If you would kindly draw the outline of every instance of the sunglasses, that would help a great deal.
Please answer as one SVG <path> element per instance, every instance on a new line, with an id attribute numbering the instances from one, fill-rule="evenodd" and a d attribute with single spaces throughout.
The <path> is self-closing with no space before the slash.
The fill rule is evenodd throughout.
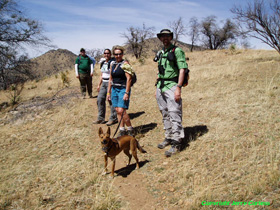
<path id="1" fill-rule="evenodd" d="M 118 53 L 120 54 L 113 54 L 116 56 L 120 56 L 124 54 L 122 53 Z"/>
<path id="2" fill-rule="evenodd" d="M 105 55 L 108 54 L 112 54 L 110 53 L 104 53 Z"/>

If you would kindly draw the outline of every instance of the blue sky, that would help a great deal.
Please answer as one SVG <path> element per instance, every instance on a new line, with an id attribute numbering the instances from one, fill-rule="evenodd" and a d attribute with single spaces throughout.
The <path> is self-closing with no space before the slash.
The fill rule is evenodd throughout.
<path id="1" fill-rule="evenodd" d="M 42 0 L 20 0 L 19 3 L 23 8 L 28 17 L 38 20 L 43 24 L 46 34 L 58 48 L 67 49 L 77 54 L 82 46 L 87 49 L 100 48 L 110 48 L 117 44 L 124 45 L 125 39 L 121 37 L 121 33 L 125 32 L 128 26 L 141 27 L 144 22 L 147 27 L 155 27 L 157 33 L 163 28 L 167 28 L 168 22 L 176 20 L 181 16 L 186 25 L 192 17 L 196 17 L 200 20 L 211 15 L 215 15 L 219 20 L 223 20 L 234 17 L 230 10 L 235 5 L 243 5 L 247 2 L 243 0 L 195 0 L 191 1 L 185 0 L 118 0 L 114 1 L 108 0 Z M 251 46 L 258 49 L 267 49 L 266 46 L 255 40 L 250 40 Z M 32 57 L 44 53 L 47 49 L 41 49 L 38 51 L 29 51 Z M 188 37 L 182 37 L 182 41 L 189 42 Z"/>

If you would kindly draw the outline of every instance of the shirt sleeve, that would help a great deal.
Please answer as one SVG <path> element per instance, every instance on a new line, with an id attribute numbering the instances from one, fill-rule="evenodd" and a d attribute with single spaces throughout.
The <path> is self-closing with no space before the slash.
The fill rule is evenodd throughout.
<path id="1" fill-rule="evenodd" d="M 95 73 L 94 72 L 94 64 L 92 64 L 90 65 L 91 69 L 91 74 Z"/>
<path id="2" fill-rule="evenodd" d="M 95 65 L 96 63 L 96 61 L 93 57 L 92 59 L 93 69 Z"/>
<path id="3" fill-rule="evenodd" d="M 188 68 L 188 65 L 187 65 L 184 51 L 179 48 L 177 48 L 176 47 L 175 52 L 177 63 L 177 65 L 179 69 L 184 69 Z"/>
<path id="4" fill-rule="evenodd" d="M 75 64 L 75 72 L 76 76 L 79 76 L 78 71 L 78 64 Z"/>
<path id="5" fill-rule="evenodd" d="M 78 63 L 79 58 L 76 58 L 75 63 L 75 64 L 79 64 Z"/>

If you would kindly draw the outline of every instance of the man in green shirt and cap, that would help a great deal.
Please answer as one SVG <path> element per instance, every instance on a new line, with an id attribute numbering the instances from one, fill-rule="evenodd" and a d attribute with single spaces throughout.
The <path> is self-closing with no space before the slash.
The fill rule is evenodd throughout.
<path id="1" fill-rule="evenodd" d="M 158 75 L 158 79 L 156 93 L 156 97 L 159 108 L 162 115 L 165 133 L 165 138 L 163 142 L 158 145 L 158 148 L 162 149 L 171 144 L 171 148 L 164 153 L 168 157 L 180 151 L 181 147 L 182 140 L 184 137 L 184 130 L 182 124 L 182 106 L 181 89 L 184 81 L 185 71 L 188 67 L 186 62 L 185 55 L 184 51 L 180 48 L 175 46 L 170 42 L 173 38 L 173 33 L 168 29 L 163 29 L 156 35 L 160 39 L 164 46 L 163 50 L 159 51 L 157 55 L 158 67 L 159 71 Z"/>
<path id="2" fill-rule="evenodd" d="M 76 77 L 79 79 L 80 83 L 81 90 L 83 97 L 84 99 L 86 95 L 86 89 L 90 98 L 93 98 L 92 93 L 92 79 L 94 68 L 94 63 L 86 53 L 84 48 L 81 48 L 80 51 L 80 55 L 76 58 L 75 65 L 75 69 Z"/>

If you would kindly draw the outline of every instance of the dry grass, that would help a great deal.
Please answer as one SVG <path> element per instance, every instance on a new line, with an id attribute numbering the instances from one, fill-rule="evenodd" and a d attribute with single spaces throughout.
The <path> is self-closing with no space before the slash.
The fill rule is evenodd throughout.
<path id="1" fill-rule="evenodd" d="M 188 53 L 191 78 L 189 86 L 183 89 L 184 125 L 186 133 L 186 147 L 179 155 L 166 159 L 163 155 L 164 151 L 155 148 L 163 138 L 163 126 L 154 95 L 155 89 L 154 85 L 157 69 L 156 64 L 148 59 L 143 66 L 131 57 L 130 61 L 137 73 L 138 80 L 133 89 L 129 113 L 134 114 L 132 121 L 138 132 L 137 137 L 148 152 L 145 156 L 141 155 L 140 159 L 150 160 L 137 172 L 133 171 L 129 176 L 134 176 L 134 173 L 142 176 L 142 184 L 146 185 L 147 190 L 156 201 L 156 209 L 202 209 L 201 201 L 267 201 L 273 204 L 265 209 L 275 209 L 280 208 L 279 196 L 280 192 L 280 153 L 280 56 L 273 51 L 238 50 L 234 52 L 225 51 L 209 51 Z M 62 90 L 47 106 L 36 107 L 26 105 L 37 98 L 49 100 L 62 86 L 61 78 L 53 76 L 38 82 L 26 83 L 22 96 L 24 103 L 18 107 L 17 111 L 1 112 L 0 155 L 1 166 L 0 181 L 0 209 L 129 209 L 133 200 L 125 200 L 116 188 L 114 181 L 100 175 L 103 170 L 103 162 L 97 137 L 98 126 L 92 126 L 91 121 L 97 118 L 96 100 L 80 100 L 78 82 L 72 70 L 69 74 L 70 87 Z M 7 100 L 6 93 L 1 92 L 0 102 Z M 126 190 L 135 190 L 133 186 L 128 185 Z M 264 206 L 253 206 L 257 209 L 264 209 Z M 214 206 L 204 208 L 220 208 Z M 21 110 L 25 104 L 25 111 Z"/>

